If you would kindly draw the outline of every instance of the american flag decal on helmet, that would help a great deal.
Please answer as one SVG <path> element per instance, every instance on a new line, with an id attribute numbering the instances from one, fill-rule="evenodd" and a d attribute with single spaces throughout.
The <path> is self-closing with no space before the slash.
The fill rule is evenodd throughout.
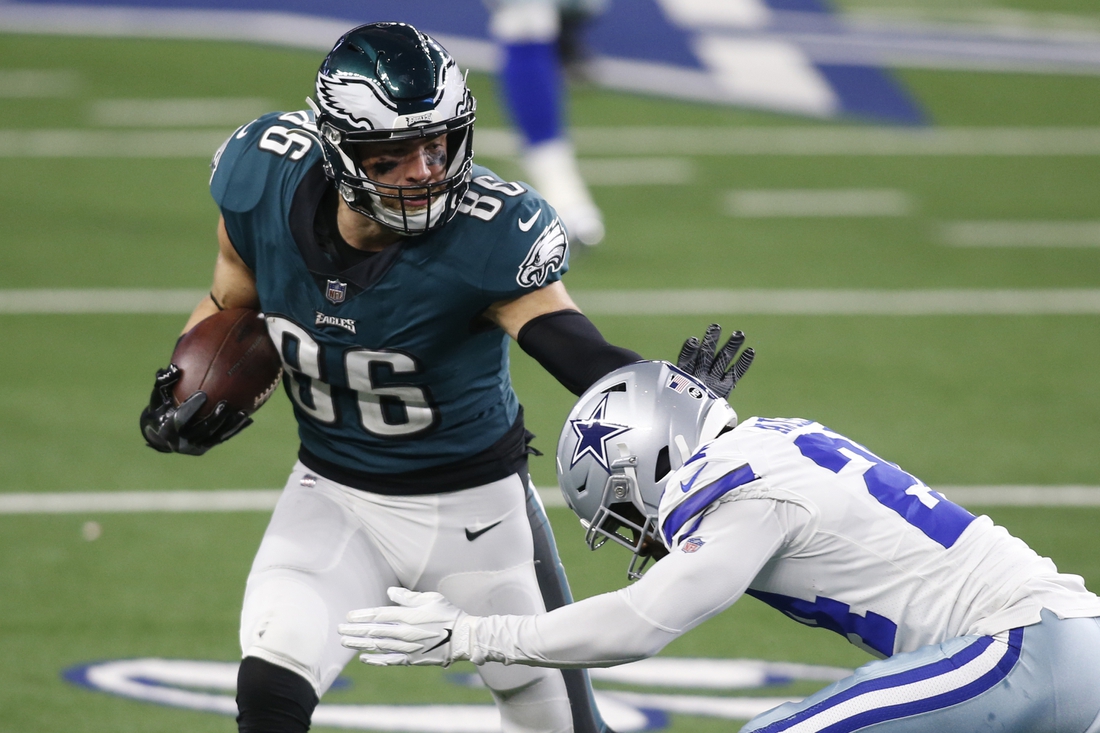
<path id="1" fill-rule="evenodd" d="M 679 374 L 673 373 L 668 376 L 665 387 L 674 391 L 674 392 L 682 394 L 691 384 L 690 380 Z"/>

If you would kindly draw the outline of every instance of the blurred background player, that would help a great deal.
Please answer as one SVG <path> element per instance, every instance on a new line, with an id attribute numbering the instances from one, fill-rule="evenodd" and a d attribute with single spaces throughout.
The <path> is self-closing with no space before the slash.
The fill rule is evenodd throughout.
<path id="1" fill-rule="evenodd" d="M 267 114 L 237 129 L 215 155 L 210 187 L 221 214 L 218 226 L 219 251 L 211 292 L 196 307 L 184 331 L 221 308 L 260 308 L 284 362 L 284 378 L 298 424 L 301 449 L 257 553 L 247 582 L 240 627 L 242 657 L 236 690 L 241 733 L 301 733 L 308 729 L 317 703 L 352 655 L 339 641 L 335 625 L 353 608 L 383 603 L 389 586 L 445 591 L 473 613 L 535 613 L 571 601 L 544 510 L 527 476 L 528 435 L 508 371 L 508 338 L 514 339 L 569 389 L 578 394 L 605 373 L 641 357 L 607 343 L 569 297 L 559 279 L 567 268 L 568 240 L 554 209 L 537 193 L 473 164 L 471 143 L 476 104 L 451 56 L 431 38 L 404 23 L 374 23 L 354 29 L 339 39 L 318 70 L 312 110 Z M 552 672 L 490 664 L 479 671 L 499 708 L 504 733 L 601 733 L 604 729 L 583 671 Z M 194 419 L 207 397 L 200 391 L 176 405 L 170 392 L 182 373 L 171 364 L 160 372 L 140 427 L 148 444 L 160 451 L 199 454 L 238 433 L 249 421 L 219 404 L 208 418 Z"/>
<path id="2" fill-rule="evenodd" d="M 585 57 L 583 31 L 590 19 L 602 10 L 606 0 L 485 0 L 490 12 L 490 33 L 501 48 L 500 87 L 505 106 L 522 137 L 522 164 L 532 184 L 555 207 L 574 243 L 590 246 L 599 244 L 605 233 L 602 215 L 592 198 L 579 169 L 567 127 L 565 70 L 581 73 Z"/>
<path id="3" fill-rule="evenodd" d="M 832 630 L 879 659 L 800 702 L 787 703 L 755 717 L 741 731 L 757 733 L 925 732 L 1088 733 L 1100 730 L 1100 598 L 1087 590 L 1079 576 L 1065 574 L 989 518 L 974 515 L 855 442 L 812 420 L 753 417 L 741 424 L 724 398 L 670 363 L 646 361 L 617 369 L 583 395 L 568 417 L 558 445 L 559 482 L 568 503 L 587 528 L 587 542 L 594 550 L 610 539 L 634 553 L 628 572 L 638 583 L 541 616 L 469 618 L 438 595 L 391 589 L 390 598 L 407 607 L 371 609 L 353 613 L 341 628 L 346 645 L 366 651 L 361 660 L 374 664 L 444 664 L 463 659 L 556 667 L 616 665 L 648 657 L 748 594 L 802 623 Z M 693 371 L 712 357 L 688 344 L 680 363 Z M 640 570 L 651 557 L 658 561 L 643 577 Z"/>

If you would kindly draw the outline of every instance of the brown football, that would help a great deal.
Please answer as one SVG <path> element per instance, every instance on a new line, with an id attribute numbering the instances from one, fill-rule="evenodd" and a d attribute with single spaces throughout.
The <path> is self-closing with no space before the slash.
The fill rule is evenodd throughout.
<path id="1" fill-rule="evenodd" d="M 208 416 L 220 401 L 225 400 L 229 409 L 252 414 L 275 392 L 281 379 L 282 366 L 278 351 L 270 338 L 262 314 L 254 309 L 232 308 L 217 313 L 201 321 L 182 337 L 174 350 L 172 361 L 182 372 L 182 376 L 172 390 L 176 406 L 199 390 L 207 394 L 207 401 L 198 414 L 198 420 Z"/>

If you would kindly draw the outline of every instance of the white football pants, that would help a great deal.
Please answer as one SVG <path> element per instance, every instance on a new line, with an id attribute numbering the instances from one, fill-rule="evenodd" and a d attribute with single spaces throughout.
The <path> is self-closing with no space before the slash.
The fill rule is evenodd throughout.
<path id="1" fill-rule="evenodd" d="M 800 702 L 784 704 L 755 718 L 741 730 L 747 733 L 954 733 L 1100 733 L 1100 618 L 1060 619 L 1045 609 L 1040 623 L 989 636 L 965 636 L 864 665 L 851 676 L 829 686 Z"/>
<path id="2" fill-rule="evenodd" d="M 322 478 L 298 463 L 288 479 L 257 553 L 246 586 L 240 633 L 242 655 L 257 657 L 302 675 L 321 697 L 356 652 L 341 646 L 336 629 L 350 610 L 390 604 L 385 589 L 397 585 L 419 591 L 438 591 L 466 612 L 477 615 L 541 613 L 545 610 L 535 573 L 531 529 L 527 518 L 524 487 L 518 474 L 480 487 L 448 493 L 417 496 L 386 496 L 353 489 Z M 563 733 L 573 730 L 569 702 L 560 670 L 488 664 L 477 669 L 498 704 L 504 733 Z"/>

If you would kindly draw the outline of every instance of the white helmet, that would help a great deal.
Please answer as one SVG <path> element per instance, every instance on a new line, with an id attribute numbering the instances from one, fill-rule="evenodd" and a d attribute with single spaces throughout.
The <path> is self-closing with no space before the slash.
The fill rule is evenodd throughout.
<path id="1" fill-rule="evenodd" d="M 664 554 L 657 526 L 657 511 L 668 476 L 700 446 L 737 424 L 737 414 L 726 400 L 714 394 L 700 381 L 665 361 L 641 361 L 613 371 L 588 389 L 576 403 L 564 425 L 557 447 L 557 478 L 567 504 L 577 514 L 586 530 L 586 541 L 593 551 L 610 539 L 634 552 L 627 576 L 636 580 L 653 553 Z"/>

